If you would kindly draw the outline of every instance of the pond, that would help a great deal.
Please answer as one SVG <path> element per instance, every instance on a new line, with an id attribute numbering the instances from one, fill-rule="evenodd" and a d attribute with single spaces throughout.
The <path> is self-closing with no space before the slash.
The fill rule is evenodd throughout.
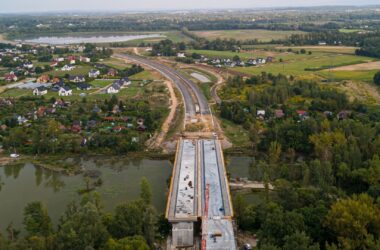
<path id="1" fill-rule="evenodd" d="M 40 201 L 47 206 L 49 214 L 55 224 L 63 213 L 68 203 L 72 201 L 79 201 L 81 197 L 78 192 L 86 187 L 83 175 L 69 176 L 54 172 L 30 164 L 26 164 L 18 166 L 12 166 L 0 167 L 0 232 L 4 231 L 11 221 L 16 229 L 22 229 L 23 208 L 29 203 L 35 201 Z M 167 196 L 167 182 L 171 174 L 172 168 L 172 164 L 167 160 L 129 159 L 112 159 L 96 157 L 88 158 L 72 159 L 70 160 L 83 167 L 85 171 L 89 171 L 100 174 L 103 184 L 95 189 L 100 195 L 103 207 L 107 211 L 111 211 L 118 205 L 138 198 L 140 191 L 140 182 L 143 177 L 147 178 L 152 188 L 153 194 L 153 203 L 157 210 L 161 213 L 165 211 Z M 230 157 L 228 160 L 227 169 L 231 174 L 233 178 L 250 176 L 250 165 L 253 160 L 252 157 L 238 156 L 240 157 Z"/>
<path id="2" fill-rule="evenodd" d="M 0 167 L 0 232 L 4 230 L 12 221 L 15 228 L 22 228 L 23 209 L 29 202 L 40 201 L 46 205 L 49 213 L 54 223 L 56 223 L 64 211 L 67 204 L 72 201 L 80 201 L 80 196 L 77 190 L 84 189 L 86 186 L 83 175 L 69 176 L 64 175 L 37 167 L 31 164 L 27 164 L 19 166 L 14 166 Z M 153 204 L 159 212 L 163 213 L 166 207 L 167 191 L 167 181 L 171 174 L 172 168 L 171 163 L 166 160 L 129 159 L 121 160 L 115 160 L 93 158 L 89 159 L 79 159 L 78 162 L 85 170 L 99 173 L 103 183 L 95 189 L 100 195 L 103 207 L 107 211 L 111 211 L 118 205 L 124 202 L 131 201 L 139 197 L 140 189 L 140 182 L 143 177 L 147 178 L 152 188 L 153 194 Z"/>
<path id="3" fill-rule="evenodd" d="M 42 44 L 61 45 L 70 44 L 93 43 L 107 43 L 124 42 L 134 40 L 152 38 L 156 38 L 165 37 L 164 35 L 158 34 L 137 34 L 135 35 L 112 35 L 84 36 L 49 36 L 27 39 L 23 40 L 23 42 Z"/>

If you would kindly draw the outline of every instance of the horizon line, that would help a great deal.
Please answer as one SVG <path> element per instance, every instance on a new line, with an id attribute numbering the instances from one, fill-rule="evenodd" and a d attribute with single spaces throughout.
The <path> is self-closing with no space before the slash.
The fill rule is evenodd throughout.
<path id="1" fill-rule="evenodd" d="M 45 14 L 49 13 L 54 14 L 59 14 L 66 13 L 64 14 L 73 13 L 137 13 L 135 12 L 141 13 L 164 12 L 199 11 L 226 11 L 233 10 L 231 11 L 246 10 L 246 11 L 253 10 L 283 10 L 295 8 L 298 9 L 326 7 L 356 8 L 365 7 L 380 7 L 380 4 L 359 4 L 355 5 L 351 4 L 349 5 L 341 4 L 343 5 L 336 4 L 332 5 L 328 5 L 303 5 L 291 6 L 293 5 L 277 7 L 273 6 L 261 7 L 239 7 L 233 8 L 229 7 L 213 8 L 172 8 L 174 9 L 168 8 L 139 9 L 111 10 L 103 10 L 99 9 L 87 10 L 76 9 L 68 10 L 48 10 L 44 11 L 38 10 L 4 11 L 0 10 L 0 14 Z"/>

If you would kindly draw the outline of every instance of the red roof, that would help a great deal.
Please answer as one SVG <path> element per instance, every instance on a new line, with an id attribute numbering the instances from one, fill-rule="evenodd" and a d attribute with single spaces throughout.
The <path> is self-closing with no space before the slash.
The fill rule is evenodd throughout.
<path id="1" fill-rule="evenodd" d="M 301 115 L 305 115 L 307 112 L 304 110 L 297 110 L 297 112 L 296 110 L 297 114 Z"/>

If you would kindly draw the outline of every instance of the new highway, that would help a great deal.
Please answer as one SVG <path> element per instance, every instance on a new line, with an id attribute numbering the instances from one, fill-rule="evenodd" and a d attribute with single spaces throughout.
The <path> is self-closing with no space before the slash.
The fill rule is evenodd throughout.
<path id="1" fill-rule="evenodd" d="M 210 109 L 207 100 L 201 91 L 198 86 L 185 76 L 173 68 L 169 67 L 162 63 L 155 61 L 146 59 L 143 57 L 135 55 L 123 54 L 114 54 L 114 57 L 127 60 L 136 62 L 142 64 L 159 72 L 174 83 L 180 91 L 183 97 L 185 105 L 186 114 L 192 118 L 196 113 L 198 104 L 200 114 L 211 114 Z"/>

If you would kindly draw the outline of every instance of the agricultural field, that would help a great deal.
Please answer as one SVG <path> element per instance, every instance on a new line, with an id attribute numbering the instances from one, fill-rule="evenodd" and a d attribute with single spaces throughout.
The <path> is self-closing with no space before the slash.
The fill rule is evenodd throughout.
<path id="1" fill-rule="evenodd" d="M 194 31 L 195 35 L 211 40 L 213 40 L 218 38 L 222 39 L 226 39 L 249 40 L 254 40 L 256 39 L 261 42 L 268 42 L 272 40 L 277 40 L 286 38 L 293 34 L 299 34 L 304 32 L 298 31 L 281 31 L 261 30 L 215 30 L 210 31 Z"/>

